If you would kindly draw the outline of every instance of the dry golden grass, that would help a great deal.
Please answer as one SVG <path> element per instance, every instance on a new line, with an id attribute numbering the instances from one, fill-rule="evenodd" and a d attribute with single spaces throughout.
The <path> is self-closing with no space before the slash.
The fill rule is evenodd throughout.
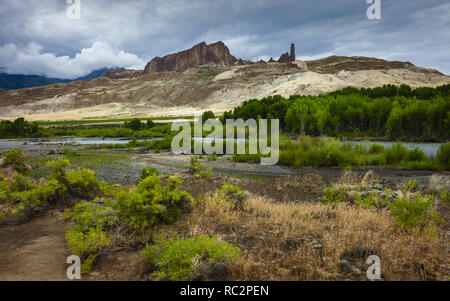
<path id="1" fill-rule="evenodd" d="M 428 189 L 430 192 L 434 192 L 437 193 L 445 190 L 450 191 L 450 177 L 447 175 L 434 174 L 430 179 Z"/>
<path id="2" fill-rule="evenodd" d="M 189 226 L 192 235 L 217 235 L 222 239 L 241 248 L 242 256 L 230 269 L 230 280 L 366 280 L 367 256 L 378 255 L 381 259 L 383 278 L 387 280 L 449 280 L 446 263 L 448 252 L 446 238 L 440 233 L 434 237 L 421 237 L 396 228 L 395 223 L 388 210 L 366 209 L 345 205 L 335 207 L 316 203 L 276 203 L 269 199 L 253 196 L 248 200 L 248 211 L 234 211 L 216 196 L 210 196 L 195 206 Z"/>

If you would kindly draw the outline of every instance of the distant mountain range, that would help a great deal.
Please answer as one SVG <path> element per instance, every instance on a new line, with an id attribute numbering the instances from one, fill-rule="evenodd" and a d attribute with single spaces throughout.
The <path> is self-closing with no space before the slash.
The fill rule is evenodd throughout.
<path id="1" fill-rule="evenodd" d="M 29 88 L 60 83 L 66 83 L 74 81 L 83 80 L 88 80 L 104 76 L 107 71 L 116 70 L 121 70 L 124 68 L 104 68 L 95 70 L 87 75 L 73 80 L 67 79 L 49 78 L 44 76 L 34 75 L 9 74 L 5 73 L 0 73 L 0 92 L 7 90 L 15 90 L 25 88 Z"/>

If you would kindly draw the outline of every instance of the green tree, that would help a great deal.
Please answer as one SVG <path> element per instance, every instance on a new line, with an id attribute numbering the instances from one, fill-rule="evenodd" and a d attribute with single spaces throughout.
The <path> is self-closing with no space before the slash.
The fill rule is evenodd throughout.
<path id="1" fill-rule="evenodd" d="M 202 118 L 203 122 L 205 122 L 211 119 L 216 119 L 215 114 L 211 111 L 207 111 L 203 113 Z"/>
<path id="2" fill-rule="evenodd" d="M 140 130 L 143 126 L 140 119 L 134 119 L 128 122 L 125 122 L 124 126 L 126 127 L 124 128 L 128 128 L 133 130 L 136 131 Z"/>

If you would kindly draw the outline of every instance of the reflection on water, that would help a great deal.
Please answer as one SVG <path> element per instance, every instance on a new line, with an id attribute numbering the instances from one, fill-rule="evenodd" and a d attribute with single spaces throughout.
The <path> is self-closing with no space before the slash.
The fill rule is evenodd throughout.
<path id="1" fill-rule="evenodd" d="M 70 146 L 94 145 L 107 144 L 126 144 L 130 142 L 130 139 L 109 138 L 105 139 L 93 138 L 62 138 L 58 139 L 53 139 L 36 141 L 24 139 L 23 140 L 11 139 L 0 139 L 0 149 L 5 149 L 24 146 L 24 145 L 31 146 L 51 145 Z M 149 138 L 148 141 L 152 141 Z M 145 141 L 143 140 L 137 140 L 140 141 Z"/>
<path id="2" fill-rule="evenodd" d="M 404 146 L 409 150 L 416 148 L 417 148 L 421 150 L 429 157 L 436 156 L 436 155 L 441 144 L 439 143 L 426 143 L 406 142 L 402 142 L 403 147 Z M 367 147 L 369 147 L 373 144 L 375 143 L 383 145 L 386 149 L 390 147 L 397 142 L 391 142 L 369 141 L 371 142 L 365 141 L 347 141 L 355 145 L 367 145 Z M 341 142 L 344 143 L 346 142 Z"/>

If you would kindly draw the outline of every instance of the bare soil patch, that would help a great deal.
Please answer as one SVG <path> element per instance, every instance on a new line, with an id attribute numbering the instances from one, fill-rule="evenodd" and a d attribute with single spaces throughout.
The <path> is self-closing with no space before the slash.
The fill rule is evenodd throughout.
<path id="1" fill-rule="evenodd" d="M 19 225 L 0 227 L 0 281 L 67 281 L 66 272 L 67 267 L 66 262 L 67 257 L 71 255 L 65 240 L 65 233 L 69 225 L 63 220 L 61 209 L 52 209 L 27 223 Z"/>

